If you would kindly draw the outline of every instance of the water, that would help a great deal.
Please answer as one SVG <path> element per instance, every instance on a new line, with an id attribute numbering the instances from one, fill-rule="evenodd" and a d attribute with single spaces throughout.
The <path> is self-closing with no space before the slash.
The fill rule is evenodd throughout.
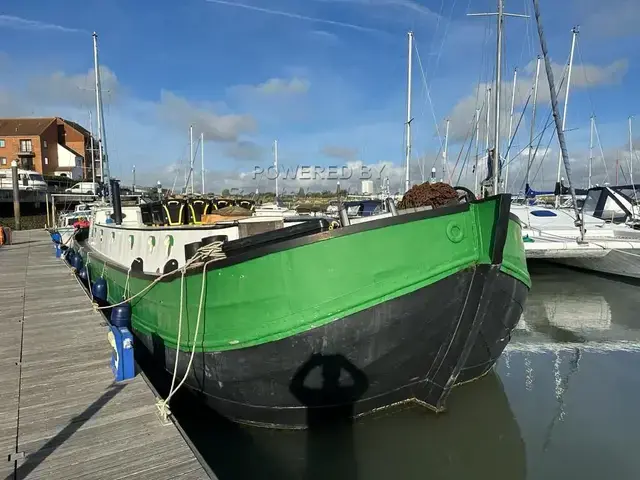
<path id="1" fill-rule="evenodd" d="M 437 415 L 416 406 L 360 420 L 348 428 L 337 429 L 329 433 L 289 432 L 239 426 L 223 420 L 207 409 L 196 407 L 192 398 L 184 393 L 173 406 L 177 417 L 207 462 L 221 479 L 401 479 L 546 480 L 559 478 L 624 480 L 640 478 L 640 456 L 637 451 L 640 428 L 640 315 L 640 283 L 627 282 L 545 264 L 530 267 L 534 283 L 523 318 L 495 372 L 481 380 L 455 389 L 450 396 L 447 413 Z"/>

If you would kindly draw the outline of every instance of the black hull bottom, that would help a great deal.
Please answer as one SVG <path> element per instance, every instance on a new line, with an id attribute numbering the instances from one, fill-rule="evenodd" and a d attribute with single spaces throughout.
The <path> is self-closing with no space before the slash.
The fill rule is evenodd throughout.
<path id="1" fill-rule="evenodd" d="M 232 351 L 196 353 L 186 384 L 201 395 L 212 408 L 234 421 L 280 428 L 303 428 L 356 417 L 396 404 L 414 401 L 438 412 L 444 410 L 447 397 L 454 386 L 481 377 L 490 370 L 510 339 L 511 332 L 520 318 L 528 290 L 521 282 L 501 272 L 497 266 L 486 265 L 465 270 L 424 288 L 325 325 L 275 342 Z M 158 367 L 173 373 L 176 350 L 165 346 L 159 337 L 135 332 Z M 189 352 L 180 352 L 178 371 L 180 380 L 189 361 Z"/>

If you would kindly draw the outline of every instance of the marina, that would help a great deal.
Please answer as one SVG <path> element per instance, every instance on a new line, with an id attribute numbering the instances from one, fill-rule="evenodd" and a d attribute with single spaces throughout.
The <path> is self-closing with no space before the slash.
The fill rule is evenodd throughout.
<path id="1" fill-rule="evenodd" d="M 494 371 L 478 381 L 454 389 L 446 413 L 436 415 L 423 407 L 410 405 L 378 413 L 331 430 L 286 431 L 243 426 L 228 421 L 187 390 L 178 391 L 172 402 L 172 413 L 208 468 L 222 479 L 274 478 L 287 480 L 323 478 L 347 479 L 424 478 L 425 469 L 435 478 L 522 479 L 533 480 L 566 477 L 596 479 L 608 475 L 622 479 L 633 479 L 640 466 L 636 456 L 627 451 L 634 445 L 633 433 L 640 425 L 633 411 L 640 395 L 636 372 L 640 364 L 640 325 L 636 313 L 639 306 L 637 281 L 592 274 L 534 260 L 529 267 L 533 285 L 524 313 Z M 118 388 L 105 361 L 110 353 L 102 316 L 92 311 L 88 298 L 61 259 L 54 257 L 50 240 L 45 232 L 15 232 L 13 244 L 0 248 L 0 266 L 11 275 L 0 278 L 2 325 L 2 447 L 10 460 L 0 474 L 8 478 L 209 478 L 174 425 L 161 426 L 156 413 L 155 398 L 140 375 Z M 167 392 L 166 378 L 150 369 L 148 377 L 163 398 Z"/>
<path id="2" fill-rule="evenodd" d="M 9 73 L 0 73 L 0 163 L 0 450 L 0 479 L 420 480 L 637 479 L 640 384 L 640 187 L 632 176 L 638 157 L 633 131 L 637 53 L 620 23 L 635 9 L 614 0 L 605 9 L 568 7 L 545 0 L 526 0 L 522 6 L 501 0 L 475 0 L 466 6 L 426 0 L 277 2 L 264 8 L 251 1 L 210 0 L 182 6 L 96 6 L 92 13 L 17 6 L 0 20 L 16 40 L 0 57 Z M 105 40 L 104 57 L 99 57 L 97 30 Z M 198 65 L 198 74 L 185 74 L 187 65 Z M 171 24 L 172 34 L 156 27 Z"/>
<path id="3" fill-rule="evenodd" d="M 104 317 L 93 310 L 90 299 L 67 265 L 55 255 L 49 235 L 43 231 L 14 232 L 12 244 L 0 247 L 0 396 L 0 445 L 5 459 L 0 465 L 0 475 L 8 479 L 134 478 L 165 479 L 179 478 L 200 479 L 213 478 L 203 468 L 174 423 L 163 425 L 157 415 L 154 394 L 139 372 L 133 380 L 116 383 L 109 362 L 113 350 L 107 339 L 107 329 Z"/>

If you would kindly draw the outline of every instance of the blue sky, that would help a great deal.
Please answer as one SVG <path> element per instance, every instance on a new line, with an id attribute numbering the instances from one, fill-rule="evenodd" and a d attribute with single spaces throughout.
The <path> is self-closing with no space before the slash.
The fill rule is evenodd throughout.
<path id="1" fill-rule="evenodd" d="M 477 84 L 494 81 L 495 19 L 466 17 L 466 13 L 496 10 L 494 0 L 308 0 L 236 1 L 65 0 L 64 6 L 45 0 L 5 0 L 0 13 L 4 41 L 0 47 L 0 109 L 3 115 L 59 115 L 87 124 L 93 101 L 91 31 L 99 33 L 107 135 L 113 173 L 128 181 L 133 163 L 142 182 L 181 183 L 188 150 L 188 127 L 193 122 L 195 136 L 205 131 L 205 162 L 211 187 L 274 188 L 266 180 L 259 183 L 246 173 L 271 162 L 272 141 L 278 138 L 281 165 L 341 165 L 358 162 L 385 168 L 394 184 L 400 185 L 403 172 L 404 119 L 406 111 L 407 30 L 415 30 L 412 179 L 420 180 L 419 164 L 431 169 L 440 148 L 435 119 L 442 138 L 445 118 L 451 118 L 449 170 L 453 168 L 475 111 Z M 635 47 L 640 35 L 640 4 L 631 0 L 568 0 L 564 2 L 541 0 L 542 17 L 557 82 L 568 57 L 572 25 L 581 24 L 568 113 L 569 147 L 577 177 L 584 175 L 589 136 L 589 116 L 595 113 L 603 151 L 612 170 L 617 152 L 627 149 L 627 116 L 639 113 L 637 88 L 640 54 Z M 513 68 L 519 67 L 516 121 L 532 86 L 532 63 L 540 49 L 533 20 L 508 18 L 505 36 L 503 118 L 509 113 Z M 542 187 L 553 183 L 556 157 L 554 141 L 537 183 Z M 514 143 L 513 151 L 527 147 L 530 107 Z M 546 77 L 541 76 L 538 132 L 548 111 L 548 94 L 542 93 Z M 531 1 L 506 1 L 506 10 L 516 13 L 531 13 Z M 422 71 L 426 74 L 431 100 L 426 97 Z M 594 169 L 603 177 L 602 159 Z M 327 187 L 317 182 L 302 187 Z"/>

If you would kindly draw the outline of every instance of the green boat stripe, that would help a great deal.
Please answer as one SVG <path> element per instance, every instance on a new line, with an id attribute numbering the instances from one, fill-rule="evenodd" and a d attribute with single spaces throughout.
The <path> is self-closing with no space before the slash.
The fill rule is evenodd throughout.
<path id="1" fill-rule="evenodd" d="M 464 269 L 491 262 L 491 249 L 498 200 L 470 203 L 466 210 L 356 232 L 296 246 L 206 272 L 204 314 L 196 342 L 196 351 L 221 351 L 248 347 L 282 339 L 323 325 L 425 287 Z M 160 282 L 132 302 L 133 326 L 141 332 L 161 337 L 166 345 L 176 348 L 180 301 L 180 274 L 176 273 L 172 281 Z M 183 328 L 179 349 L 188 351 L 193 343 L 203 277 L 201 269 L 185 277 L 185 301 L 183 307 Z M 530 286 L 519 223 L 511 219 L 508 223 L 501 270 Z M 120 266 L 107 264 L 104 270 L 111 304 L 121 300 L 128 275 Z M 135 294 L 148 286 L 155 276 L 137 276 L 132 273 L 129 279 L 130 294 Z M 88 248 L 91 278 L 101 275 L 105 259 Z"/>

